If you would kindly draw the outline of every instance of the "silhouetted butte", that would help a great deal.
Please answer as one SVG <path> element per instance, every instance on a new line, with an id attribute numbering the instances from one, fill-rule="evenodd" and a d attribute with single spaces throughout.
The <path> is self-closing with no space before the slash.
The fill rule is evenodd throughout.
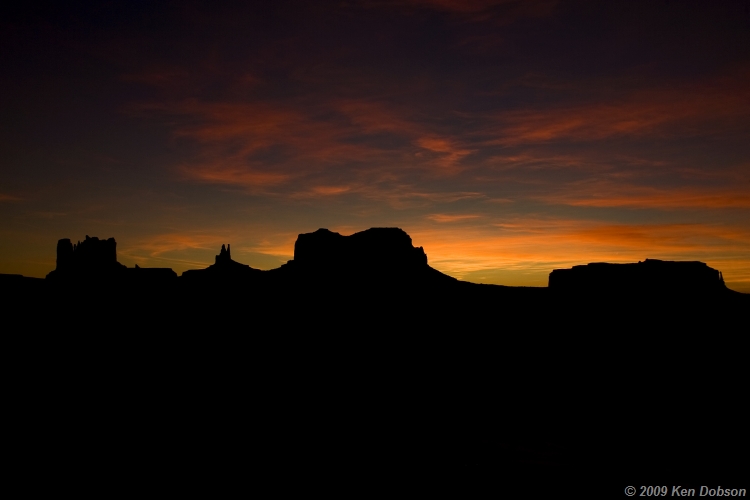
<path id="1" fill-rule="evenodd" d="M 681 262 L 647 259 L 642 262 L 625 264 L 595 263 L 575 266 L 571 269 L 558 269 L 551 272 L 549 278 L 549 289 L 556 292 L 579 293 L 636 293 L 648 295 L 653 294 L 713 294 L 727 291 L 721 272 L 709 267 L 705 263 L 693 261 Z"/>

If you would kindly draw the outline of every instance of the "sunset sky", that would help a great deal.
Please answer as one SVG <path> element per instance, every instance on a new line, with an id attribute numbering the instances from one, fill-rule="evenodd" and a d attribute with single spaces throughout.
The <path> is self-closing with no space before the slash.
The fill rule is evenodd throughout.
<path id="1" fill-rule="evenodd" d="M 555 1 L 551 0 L 400 0 L 290 1 L 261 2 L 59 2 L 53 6 L 0 8 L 0 272 L 42 277 L 54 268 L 56 243 L 59 238 L 116 237 L 119 261 L 129 266 L 171 267 L 178 272 L 211 264 L 222 243 L 230 243 L 234 260 L 267 270 L 291 259 L 296 235 L 323 227 L 346 235 L 372 227 L 402 227 L 426 253 L 432 267 L 460 279 L 496 284 L 546 286 L 550 270 L 593 262 L 636 262 L 643 259 L 700 260 L 723 272 L 729 288 L 750 293 L 750 2 L 744 0 Z"/>

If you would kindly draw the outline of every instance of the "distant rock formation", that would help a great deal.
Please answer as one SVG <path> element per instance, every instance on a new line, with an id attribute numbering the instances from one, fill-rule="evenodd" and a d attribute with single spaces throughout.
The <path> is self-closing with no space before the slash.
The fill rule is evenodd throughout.
<path id="1" fill-rule="evenodd" d="M 215 256 L 215 265 L 226 265 L 230 264 L 234 262 L 231 258 L 231 249 L 229 244 L 223 246 L 223 243 L 219 254 Z"/>
<path id="2" fill-rule="evenodd" d="M 248 265 L 242 264 L 231 259 L 231 249 L 229 244 L 225 245 L 223 243 L 219 254 L 215 256 L 215 263 L 207 268 L 200 270 L 188 270 L 182 273 L 182 277 L 191 281 L 209 279 L 218 279 L 227 280 L 244 279 L 251 275 L 255 276 L 262 271 L 252 268 Z"/>
<path id="3" fill-rule="evenodd" d="M 300 234 L 295 244 L 294 261 L 298 266 L 319 268 L 328 270 L 339 267 L 365 267 L 373 269 L 389 269 L 398 270 L 427 267 L 427 257 L 422 247 L 414 248 L 410 236 L 400 228 L 373 228 L 346 236 L 325 229 L 320 229 L 312 233 Z"/>
<path id="4" fill-rule="evenodd" d="M 59 239 L 57 246 L 57 254 L 56 269 L 49 273 L 46 278 L 52 281 L 77 281 L 104 280 L 116 282 L 128 281 L 138 283 L 164 282 L 177 278 L 176 272 L 169 268 L 141 268 L 137 265 L 133 268 L 128 268 L 117 261 L 116 242 L 114 238 L 104 240 L 86 235 L 85 241 L 72 244 L 70 239 Z"/>
<path id="5" fill-rule="evenodd" d="M 205 269 L 184 271 L 180 283 L 206 283 L 214 281 L 291 290 L 301 285 L 307 290 L 302 294 L 322 293 L 323 287 L 330 286 L 328 290 L 361 291 L 367 288 L 411 293 L 415 288 L 430 290 L 459 283 L 463 294 L 473 286 L 487 286 L 461 282 L 430 267 L 423 247 L 414 247 L 411 237 L 400 228 L 372 228 L 346 236 L 321 228 L 314 232 L 299 235 L 294 247 L 294 259 L 276 269 L 262 271 L 232 260 L 230 244 L 222 245 L 214 263 Z M 594 263 L 555 270 L 549 275 L 549 291 L 573 292 L 569 296 L 603 294 L 655 295 L 664 292 L 683 297 L 687 294 L 700 295 L 727 291 L 721 273 L 701 262 L 676 262 L 647 259 L 643 262 L 627 264 Z M 87 237 L 73 245 L 68 238 L 57 241 L 57 268 L 46 276 L 48 281 L 81 282 L 91 281 L 139 284 L 177 282 L 174 270 L 166 268 L 127 268 L 117 261 L 115 238 L 103 239 Z M 19 278 L 7 277 L 2 280 L 8 283 Z M 497 292 L 510 287 L 495 287 L 493 293 Z M 528 289 L 529 293 L 544 289 Z"/>
<path id="6" fill-rule="evenodd" d="M 428 283 L 438 280 L 444 283 L 456 283 L 455 279 L 431 268 L 427 263 L 427 257 L 422 247 L 415 248 L 409 235 L 399 228 L 373 228 L 347 236 L 324 229 L 309 233 L 300 234 L 295 244 L 294 259 L 276 269 L 265 271 L 258 270 L 232 260 L 230 245 L 223 245 L 213 264 L 204 270 L 188 270 L 181 275 L 189 281 L 206 280 L 245 280 L 249 283 L 279 284 L 284 283 L 289 284 L 294 283 L 315 286 L 326 284 L 334 285 L 345 283 L 349 286 L 368 286 L 373 283 L 404 281 Z"/>
<path id="7" fill-rule="evenodd" d="M 116 242 L 114 238 L 104 240 L 86 235 L 85 241 L 72 244 L 70 239 L 59 239 L 57 246 L 57 254 L 56 269 L 47 275 L 47 279 L 53 280 L 66 279 L 77 277 L 109 277 L 125 271 L 126 267 L 117 261 L 116 250 Z"/>
<path id="8" fill-rule="evenodd" d="M 575 266 L 571 269 L 558 269 L 551 272 L 549 278 L 549 289 L 557 291 L 584 292 L 634 292 L 648 294 L 666 291 L 673 293 L 712 293 L 726 289 L 721 273 L 702 262 L 692 261 L 665 261 L 647 258 L 644 262 L 621 264 L 597 263 Z"/>
<path id="9" fill-rule="evenodd" d="M 346 236 L 321 228 L 314 232 L 299 235 L 294 248 L 294 260 L 288 264 L 294 274 L 307 283 L 337 283 L 349 287 L 360 287 L 392 285 L 399 283 L 408 286 L 454 285 L 458 280 L 429 267 L 427 256 L 422 247 L 415 248 L 409 235 L 400 228 L 372 228 Z"/>

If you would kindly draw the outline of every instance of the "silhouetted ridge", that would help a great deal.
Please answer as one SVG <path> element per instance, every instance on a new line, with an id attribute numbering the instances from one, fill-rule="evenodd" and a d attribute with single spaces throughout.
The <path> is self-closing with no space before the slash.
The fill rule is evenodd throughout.
<path id="1" fill-rule="evenodd" d="M 142 268 L 136 264 L 134 268 L 128 268 L 127 273 L 128 277 L 137 281 L 147 281 L 151 282 L 158 281 L 168 281 L 177 278 L 177 274 L 170 268 Z"/>
<path id="2" fill-rule="evenodd" d="M 262 271 L 232 260 L 230 245 L 222 245 L 214 263 L 205 269 L 184 271 L 181 282 L 201 284 L 213 281 L 230 282 L 241 286 L 250 285 L 252 289 L 280 292 L 298 286 L 327 287 L 327 291 L 352 296 L 349 292 L 355 288 L 361 292 L 368 288 L 377 293 L 410 293 L 412 287 L 428 286 L 422 292 L 443 293 L 458 286 L 460 293 L 479 293 L 468 289 L 477 286 L 487 291 L 483 296 L 508 299 L 510 292 L 519 300 L 535 300 L 548 291 L 544 288 L 479 285 L 459 281 L 430 267 L 423 247 L 414 247 L 411 237 L 400 228 L 372 228 L 346 236 L 321 228 L 314 232 L 300 234 L 295 242 L 294 258 L 277 269 Z M 726 289 L 721 273 L 701 262 L 678 262 L 647 259 L 643 262 L 628 264 L 595 263 L 554 270 L 549 277 L 549 291 L 554 292 L 574 292 L 568 296 L 618 293 L 638 297 L 665 293 L 677 297 L 725 294 L 745 296 Z M 57 268 L 46 276 L 49 281 L 78 282 L 97 281 L 101 283 L 141 283 L 176 282 L 176 273 L 170 268 L 127 268 L 117 261 L 115 238 L 103 239 L 86 236 L 85 240 L 73 244 L 69 238 L 57 241 Z M 325 297 L 324 293 L 310 297 Z"/>
<path id="3" fill-rule="evenodd" d="M 657 293 L 667 291 L 673 293 L 712 293 L 727 290 L 721 273 L 702 262 L 693 261 L 681 262 L 647 259 L 643 262 L 623 264 L 597 263 L 575 266 L 571 269 L 558 269 L 551 272 L 549 278 L 549 289 L 560 291 L 590 292 L 595 291 Z"/>
<path id="4" fill-rule="evenodd" d="M 13 289 L 17 290 L 20 289 L 22 290 L 31 288 L 35 289 L 39 289 L 40 286 L 44 284 L 44 280 L 39 278 L 27 277 L 17 274 L 4 274 L 0 273 L 0 288 Z"/>

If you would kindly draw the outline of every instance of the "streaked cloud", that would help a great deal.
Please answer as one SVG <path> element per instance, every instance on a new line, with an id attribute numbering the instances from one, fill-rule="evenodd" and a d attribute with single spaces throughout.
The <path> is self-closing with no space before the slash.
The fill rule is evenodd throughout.
<path id="1" fill-rule="evenodd" d="M 201 250 L 212 250 L 224 243 L 221 238 L 215 235 L 180 233 L 156 234 L 147 238 L 142 238 L 136 241 L 130 242 L 122 242 L 118 250 L 125 255 L 132 255 L 136 252 L 141 252 L 150 257 L 159 257 L 166 253 L 200 249 Z"/>
<path id="2" fill-rule="evenodd" d="M 486 144 L 513 145 L 527 143 L 540 143 L 558 140 L 593 141 L 624 136 L 667 136 L 705 134 L 710 130 L 725 131 L 747 122 L 750 112 L 750 89 L 743 83 L 749 74 L 745 71 L 739 71 L 730 75 L 697 84 L 683 84 L 682 88 L 653 89 L 636 91 L 618 98 L 605 100 L 595 99 L 574 105 L 553 105 L 543 109 L 523 109 L 504 111 L 494 117 L 495 125 L 480 133 L 495 135 Z"/>
<path id="3" fill-rule="evenodd" d="M 667 188 L 663 187 L 637 185 L 594 180 L 568 184 L 561 190 L 549 194 L 532 197 L 547 203 L 586 207 L 619 207 L 635 209 L 695 209 L 750 208 L 750 191 L 745 186 L 737 187 L 700 187 L 696 186 Z"/>
<path id="4" fill-rule="evenodd" d="M 251 190 L 268 186 L 277 185 L 286 181 L 289 177 L 289 175 L 270 172 L 257 171 L 252 169 L 252 167 L 230 166 L 226 166 L 226 164 L 217 164 L 213 165 L 199 165 L 185 166 L 181 170 L 187 178 L 201 182 L 219 184 L 225 184 L 243 187 Z"/>
<path id="5" fill-rule="evenodd" d="M 311 189 L 316 194 L 327 196 L 333 196 L 345 193 L 350 191 L 352 187 L 346 186 L 317 186 Z"/>
<path id="6" fill-rule="evenodd" d="M 441 223 L 446 223 L 457 222 L 466 220 L 475 219 L 481 217 L 480 215 L 467 214 L 463 215 L 453 214 L 431 214 L 426 217 L 433 221 Z"/>

